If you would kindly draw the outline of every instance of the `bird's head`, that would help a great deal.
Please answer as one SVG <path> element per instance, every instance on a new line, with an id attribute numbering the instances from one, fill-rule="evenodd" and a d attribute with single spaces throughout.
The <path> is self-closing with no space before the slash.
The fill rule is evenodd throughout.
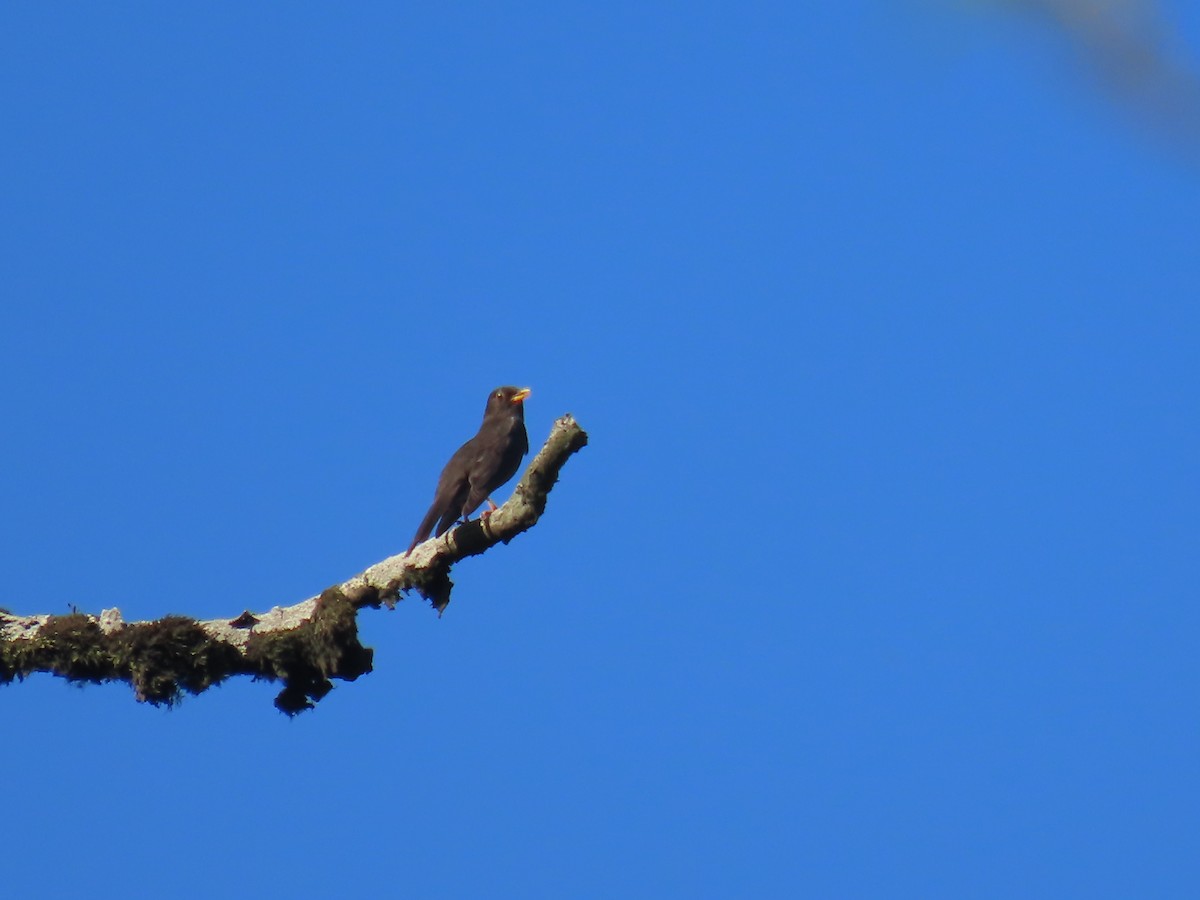
<path id="1" fill-rule="evenodd" d="M 531 393 L 530 388 L 520 388 L 512 386 L 504 386 L 494 389 L 489 396 L 486 412 L 498 415 L 509 413 L 523 414 L 523 402 Z"/>

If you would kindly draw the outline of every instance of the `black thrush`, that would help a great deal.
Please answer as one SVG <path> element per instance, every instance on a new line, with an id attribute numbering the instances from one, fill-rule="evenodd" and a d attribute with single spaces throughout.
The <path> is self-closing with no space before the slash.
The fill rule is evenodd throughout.
<path id="1" fill-rule="evenodd" d="M 505 386 L 493 390 L 488 398 L 482 423 L 477 434 L 456 451 L 444 468 L 439 478 L 433 502 L 419 527 L 406 555 L 431 535 L 441 536 L 460 518 L 465 520 L 486 500 L 494 508 L 489 495 L 510 480 L 519 467 L 522 458 L 528 451 L 528 439 L 524 423 L 523 402 L 530 393 L 530 389 Z"/>

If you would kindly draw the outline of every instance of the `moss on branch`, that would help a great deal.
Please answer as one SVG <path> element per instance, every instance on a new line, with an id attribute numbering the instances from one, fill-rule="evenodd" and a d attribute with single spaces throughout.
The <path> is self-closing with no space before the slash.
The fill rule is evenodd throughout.
<path id="1" fill-rule="evenodd" d="M 415 549 L 412 554 L 394 556 L 307 601 L 255 615 L 247 611 L 232 619 L 201 621 L 175 614 L 149 622 L 125 623 L 115 608 L 97 616 L 76 612 L 65 615 L 18 616 L 0 607 L 0 685 L 22 680 L 35 673 L 50 673 L 74 683 L 129 682 L 139 701 L 171 707 L 187 694 L 198 694 L 232 676 L 241 675 L 284 684 L 274 704 L 290 716 L 312 707 L 332 689 L 332 679 L 352 681 L 372 670 L 373 651 L 363 646 L 358 638 L 357 611 L 365 607 L 393 606 L 403 593 L 413 590 L 430 601 L 440 614 L 448 605 L 453 584 L 449 576 L 453 563 L 511 539 L 536 524 L 564 462 L 587 443 L 587 436 L 570 415 L 557 420 L 547 441 L 527 469 L 510 499 L 487 519 L 467 522 Z"/>

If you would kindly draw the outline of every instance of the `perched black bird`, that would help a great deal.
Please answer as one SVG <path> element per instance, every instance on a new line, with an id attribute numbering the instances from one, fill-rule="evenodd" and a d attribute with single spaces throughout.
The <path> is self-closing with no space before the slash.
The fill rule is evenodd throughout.
<path id="1" fill-rule="evenodd" d="M 459 518 L 466 519 L 486 500 L 495 508 L 489 495 L 512 478 L 529 448 L 523 413 L 523 402 L 530 393 L 530 389 L 507 386 L 496 389 L 489 395 L 482 423 L 477 434 L 456 451 L 444 468 L 440 476 L 432 505 L 420 525 L 406 555 L 433 533 L 441 537 Z"/>

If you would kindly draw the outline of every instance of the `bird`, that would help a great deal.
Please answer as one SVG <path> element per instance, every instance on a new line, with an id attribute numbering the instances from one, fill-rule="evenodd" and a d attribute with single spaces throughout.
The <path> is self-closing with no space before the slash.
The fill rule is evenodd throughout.
<path id="1" fill-rule="evenodd" d="M 495 389 L 488 396 L 482 423 L 477 434 L 461 446 L 453 455 L 442 471 L 438 481 L 433 502 L 421 523 L 405 556 L 431 535 L 441 536 L 460 518 L 466 520 L 486 500 L 492 509 L 497 508 L 489 496 L 512 478 L 529 449 L 528 438 L 524 423 L 524 401 L 531 393 L 529 388 L 503 386 Z"/>

